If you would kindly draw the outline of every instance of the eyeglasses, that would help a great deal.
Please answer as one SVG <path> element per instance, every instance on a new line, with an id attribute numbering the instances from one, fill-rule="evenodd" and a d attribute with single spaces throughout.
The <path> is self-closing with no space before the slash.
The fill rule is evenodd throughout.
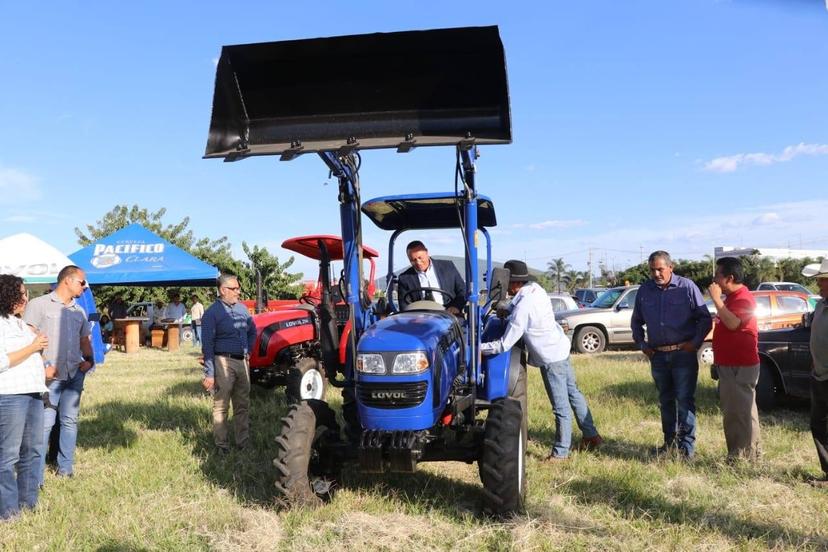
<path id="1" fill-rule="evenodd" d="M 241 288 L 237 286 L 237 287 L 224 286 L 224 290 L 225 289 L 235 292 L 239 292 Z"/>
<path id="2" fill-rule="evenodd" d="M 78 282 L 82 287 L 85 287 L 87 285 L 87 281 L 84 279 L 85 280 L 81 280 L 74 278 L 74 281 Z"/>

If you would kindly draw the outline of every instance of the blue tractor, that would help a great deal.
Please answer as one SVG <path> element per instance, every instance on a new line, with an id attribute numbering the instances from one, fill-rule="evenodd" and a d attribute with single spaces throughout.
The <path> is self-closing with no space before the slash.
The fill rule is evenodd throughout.
<path id="1" fill-rule="evenodd" d="M 494 304 L 505 296 L 509 275 L 505 269 L 492 269 L 489 228 L 497 223 L 493 203 L 477 191 L 475 164 L 479 145 L 511 143 L 511 123 L 503 46 L 496 26 L 361 35 L 230 46 L 224 47 L 218 64 L 206 157 L 233 161 L 259 155 L 278 155 L 284 161 L 312 152 L 318 155 L 338 182 L 344 268 L 338 285 L 328 281 L 315 314 L 324 369 L 331 386 L 342 388 L 344 429 L 340 427 L 333 409 L 323 400 L 306 400 L 292 406 L 283 419 L 274 462 L 278 489 L 289 504 L 314 504 L 329 497 L 342 467 L 347 463 L 367 473 L 413 472 L 420 461 L 477 461 L 488 511 L 499 516 L 522 511 L 525 494 L 525 456 L 527 435 L 526 368 L 518 350 L 481 358 L 480 343 L 501 336 L 506 324 L 494 315 Z M 393 245 L 403 231 L 457 228 L 465 245 L 465 309 L 460 317 L 447 313 L 440 304 L 417 297 L 402 311 L 394 300 Z M 359 175 L 362 149 L 393 148 L 402 154 L 429 145 L 455 148 L 454 191 L 382 197 L 361 203 Z M 362 215 L 391 234 L 389 246 L 388 302 L 375 303 L 366 295 L 362 269 Z M 347 336 L 340 335 L 342 309 L 334 309 L 332 284 L 347 301 Z M 481 278 L 478 252 L 482 238 L 485 244 L 485 278 Z M 325 262 L 325 243 L 319 244 Z M 489 288 L 481 294 L 481 280 Z"/>

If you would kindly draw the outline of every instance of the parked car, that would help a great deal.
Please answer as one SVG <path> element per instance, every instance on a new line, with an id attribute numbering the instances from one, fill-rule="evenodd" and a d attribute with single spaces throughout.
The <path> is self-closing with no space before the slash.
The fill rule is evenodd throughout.
<path id="1" fill-rule="evenodd" d="M 820 298 L 821 297 L 800 284 L 792 282 L 762 282 L 757 287 L 756 291 L 766 291 L 770 290 L 783 291 L 789 291 L 801 293 L 807 295 L 810 306 L 812 311 Z"/>
<path id="2" fill-rule="evenodd" d="M 813 311 L 813 307 L 809 300 L 808 295 L 799 292 L 787 291 L 766 290 L 752 292 L 757 305 L 754 313 L 757 319 L 757 324 L 759 331 L 782 329 L 801 325 L 803 314 Z M 712 347 L 713 330 L 711 329 L 698 353 L 699 363 L 709 365 L 714 362 Z M 712 309 L 711 314 L 715 317 L 717 311 L 710 300 L 708 308 Z"/>
<path id="3" fill-rule="evenodd" d="M 573 294 L 573 296 L 579 308 L 583 308 L 590 305 L 595 301 L 600 294 L 604 292 L 608 288 L 598 287 L 591 288 L 576 288 Z"/>
<path id="4" fill-rule="evenodd" d="M 578 309 L 578 306 L 575 300 L 569 294 L 563 293 L 548 293 L 552 305 L 553 311 L 557 313 L 562 311 Z"/>
<path id="5" fill-rule="evenodd" d="M 617 287 L 607 289 L 591 304 L 589 308 L 565 311 L 556 313 L 556 319 L 571 340 L 574 350 L 581 353 L 600 353 L 610 345 L 633 344 L 631 318 L 635 300 L 639 286 Z"/>
<path id="6" fill-rule="evenodd" d="M 792 282 L 762 282 L 757 287 L 755 291 L 767 291 L 771 290 L 782 291 L 792 291 L 806 294 L 811 296 L 812 292 L 800 284 Z"/>

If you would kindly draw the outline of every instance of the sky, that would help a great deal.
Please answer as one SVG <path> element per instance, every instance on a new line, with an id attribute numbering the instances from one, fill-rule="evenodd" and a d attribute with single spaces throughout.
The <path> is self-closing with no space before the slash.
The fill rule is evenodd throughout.
<path id="1" fill-rule="evenodd" d="M 232 163 L 204 159 L 216 64 L 222 45 L 377 32 L 498 24 L 506 55 L 512 118 L 513 144 L 482 147 L 477 165 L 478 190 L 493 199 L 499 224 L 492 231 L 494 260 L 523 259 L 538 269 L 557 257 L 579 270 L 602 262 L 617 270 L 639 262 L 655 249 L 666 249 L 676 258 L 699 259 L 720 245 L 828 250 L 828 0 L 618 0 L 521 2 L 316 2 L 312 3 L 180 1 L 28 3 L 0 0 L 0 165 L 0 237 L 20 232 L 32 233 L 68 254 L 80 248 L 73 228 L 94 223 L 118 203 L 166 210 L 168 224 L 187 218 L 196 237 L 228 237 L 240 259 L 242 242 L 266 247 L 283 261 L 291 255 L 279 246 L 288 237 L 317 233 L 339 234 L 337 187 L 319 158 L 310 154 L 285 163 L 265 156 Z M 362 200 L 391 194 L 453 190 L 454 149 L 424 147 L 407 154 L 375 150 L 362 152 Z M 401 236 L 394 258 L 402 267 L 405 238 L 425 240 L 434 255 L 463 255 L 460 233 L 450 231 Z M 386 265 L 388 234 L 365 223 L 364 243 L 378 249 Z M 316 263 L 297 256 L 294 267 L 313 277 Z"/>

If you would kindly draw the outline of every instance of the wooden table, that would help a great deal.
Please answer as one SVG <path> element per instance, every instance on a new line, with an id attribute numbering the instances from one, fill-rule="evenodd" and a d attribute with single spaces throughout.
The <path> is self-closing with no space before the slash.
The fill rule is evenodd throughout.
<path id="1" fill-rule="evenodd" d="M 147 320 L 147 318 L 137 317 L 132 317 L 128 318 L 116 319 L 113 321 L 114 327 L 114 338 L 116 346 L 122 346 L 127 355 L 139 351 L 141 330 L 141 323 Z"/>

